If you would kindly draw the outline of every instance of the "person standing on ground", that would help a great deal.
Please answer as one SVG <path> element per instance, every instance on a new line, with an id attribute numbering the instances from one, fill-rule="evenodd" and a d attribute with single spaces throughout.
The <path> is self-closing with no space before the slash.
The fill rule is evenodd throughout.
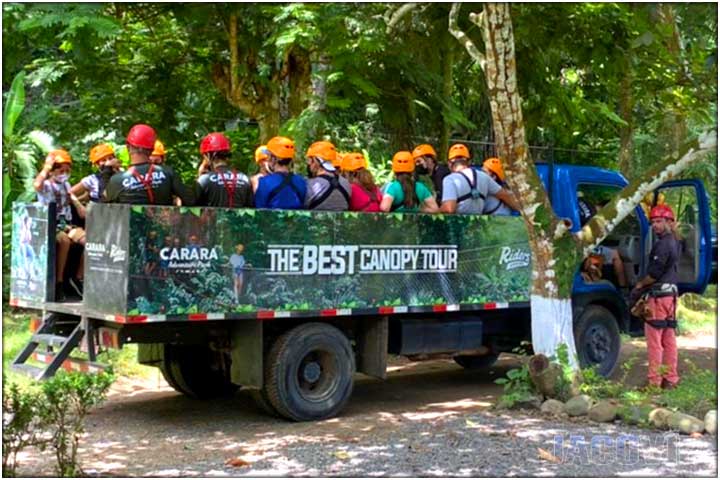
<path id="1" fill-rule="evenodd" d="M 200 145 L 200 153 L 204 156 L 199 171 L 197 205 L 234 208 L 247 208 L 253 206 L 253 195 L 248 177 L 243 173 L 237 171 L 228 165 L 231 157 L 231 145 L 229 139 L 221 133 L 215 132 L 204 137 Z"/>
<path id="2" fill-rule="evenodd" d="M 153 128 L 144 124 L 137 124 L 132 127 L 127 135 L 126 142 L 131 161 L 131 165 L 128 170 L 114 174 L 107 182 L 107 186 L 104 193 L 104 201 L 108 203 L 119 203 L 149 205 L 173 205 L 173 196 L 179 197 L 185 206 L 192 206 L 195 202 L 195 196 L 193 190 L 186 187 L 175 173 L 163 165 L 157 165 L 150 162 L 149 157 L 155 147 L 156 134 Z"/>
<path id="3" fill-rule="evenodd" d="M 375 183 L 373 176 L 367 168 L 367 161 L 362 153 L 354 153 L 344 153 L 342 166 L 342 170 L 351 184 L 352 194 L 351 192 L 350 207 L 350 211 L 379 212 L 382 199 L 382 193 Z"/>
<path id="4" fill-rule="evenodd" d="M 351 188 L 347 179 L 338 175 L 335 165 L 336 159 L 336 150 L 334 145 L 327 141 L 319 141 L 312 144 L 307 151 L 307 170 L 308 174 L 307 191 L 305 201 L 305 207 L 310 210 L 337 211 L 348 211 L 351 197 Z"/>
<path id="5" fill-rule="evenodd" d="M 678 357 L 675 330 L 677 326 L 676 311 L 678 292 L 677 288 L 678 276 L 677 270 L 678 254 L 678 246 L 670 225 L 675 219 L 672 209 L 664 204 L 653 207 L 650 212 L 650 217 L 653 233 L 658 237 L 651 250 L 646 276 L 635 285 L 631 298 L 638 298 L 644 292 L 647 296 L 647 303 L 649 316 L 645 318 L 645 332 L 648 356 L 648 386 L 674 389 L 680 380 L 677 369 Z"/>
<path id="6" fill-rule="evenodd" d="M 493 195 L 514 209 L 519 210 L 519 206 L 513 197 L 484 172 L 471 168 L 471 159 L 468 148 L 462 144 L 455 144 L 449 149 L 448 158 L 449 167 L 452 173 L 443 179 L 443 195 L 440 209 L 442 213 L 475 214 L 483 214 L 486 199 L 488 195 Z"/>
<path id="7" fill-rule="evenodd" d="M 387 186 L 379 209 L 384 212 L 413 212 L 436 213 L 438 209 L 437 202 L 428 188 L 420 182 L 415 180 L 413 175 L 415 168 L 414 160 L 411 151 L 399 151 L 393 156 L 392 169 L 395 174 L 395 179 Z"/>
<path id="8" fill-rule="evenodd" d="M 267 144 L 267 149 L 269 153 L 268 166 L 271 173 L 259 179 L 257 189 L 255 193 L 255 208 L 290 209 L 302 209 L 307 191 L 306 180 L 301 176 L 290 172 L 290 166 L 295 153 L 294 141 L 289 138 L 278 136 L 270 139 Z"/>

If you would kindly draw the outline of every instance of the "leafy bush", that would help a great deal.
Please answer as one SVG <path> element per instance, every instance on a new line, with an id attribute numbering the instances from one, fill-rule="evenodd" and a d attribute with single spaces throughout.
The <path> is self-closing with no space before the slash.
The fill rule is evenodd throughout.
<path id="1" fill-rule="evenodd" d="M 56 460 L 56 473 L 60 476 L 77 476 L 83 473 L 77 458 L 77 454 L 80 438 L 84 431 L 84 420 L 91 409 L 103 401 L 114 378 L 113 373 L 86 374 L 78 372 L 61 372 L 41 384 L 34 383 L 23 388 L 14 383 L 4 383 L 3 408 L 3 475 L 14 476 L 17 468 L 17 454 L 31 445 L 43 450 L 49 446 L 54 451 Z"/>
<path id="2" fill-rule="evenodd" d="M 46 424 L 52 426 L 52 445 L 55 452 L 57 474 L 61 476 L 77 476 L 83 472 L 76 457 L 81 436 L 84 432 L 84 419 L 92 408 L 100 404 L 105 398 L 108 390 L 114 380 L 114 375 L 110 373 L 102 373 L 89 375 L 76 372 L 69 373 L 61 372 L 42 384 L 42 391 L 44 395 L 44 405 L 42 410 Z"/>
<path id="3" fill-rule="evenodd" d="M 44 433 L 46 429 L 45 420 L 42 414 L 43 402 L 36 388 L 22 388 L 16 383 L 7 384 L 3 377 L 3 384 L 7 386 L 3 395 L 3 428 L 2 439 L 3 443 L 2 462 L 2 472 L 4 477 L 14 477 L 17 469 L 17 454 L 29 446 L 43 447 L 49 441 Z"/>

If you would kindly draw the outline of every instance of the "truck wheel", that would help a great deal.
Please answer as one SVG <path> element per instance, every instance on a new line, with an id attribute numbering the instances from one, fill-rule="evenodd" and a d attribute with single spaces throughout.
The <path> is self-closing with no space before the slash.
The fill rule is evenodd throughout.
<path id="1" fill-rule="evenodd" d="M 164 359 L 161 370 L 168 384 L 177 391 L 193 398 L 206 399 L 232 395 L 240 387 L 230 382 L 229 369 L 223 370 L 219 364 L 219 353 L 203 346 L 189 346 L 171 345 L 165 344 Z"/>
<path id="2" fill-rule="evenodd" d="M 476 370 L 488 368 L 495 364 L 500 354 L 491 354 L 484 355 L 459 355 L 452 358 L 459 365 L 468 370 Z"/>
<path id="3" fill-rule="evenodd" d="M 591 305 L 586 308 L 575 323 L 574 328 L 575 342 L 581 368 L 596 366 L 599 374 L 605 377 L 610 377 L 617 365 L 621 347 L 620 334 L 616 318 L 608 309 L 597 305 Z"/>
<path id="4" fill-rule="evenodd" d="M 331 325 L 319 323 L 307 323 L 299 326 L 285 333 L 276 340 L 266 357 L 265 365 L 264 380 L 267 399 L 280 415 L 292 420 L 299 421 L 321 420 L 337 415 L 349 400 L 353 387 L 353 375 L 355 371 L 355 361 L 353 351 L 348 338 L 339 330 Z"/>
<path id="5" fill-rule="evenodd" d="M 278 412 L 272 405 L 269 400 L 267 396 L 266 390 L 264 389 L 259 389 L 251 390 L 251 396 L 259 408 L 269 415 L 276 417 L 281 416 Z"/>

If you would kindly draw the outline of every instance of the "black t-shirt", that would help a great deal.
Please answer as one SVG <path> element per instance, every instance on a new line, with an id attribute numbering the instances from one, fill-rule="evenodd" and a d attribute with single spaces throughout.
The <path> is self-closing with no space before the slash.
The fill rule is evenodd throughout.
<path id="1" fill-rule="evenodd" d="M 229 167 L 221 166 L 216 169 L 212 172 L 201 175 L 198 180 L 198 185 L 197 204 L 203 206 L 246 208 L 253 206 L 253 192 L 248 178 L 244 173 L 232 171 Z M 231 206 L 229 200 L 231 191 L 233 201 Z"/>
<path id="2" fill-rule="evenodd" d="M 582 227 L 597 213 L 595 208 L 585 200 L 582 198 L 578 198 L 578 204 L 580 220 L 580 226 Z"/>
<path id="3" fill-rule="evenodd" d="M 651 249 L 647 274 L 656 280 L 657 283 L 664 283 L 677 284 L 678 278 L 677 266 L 679 249 L 678 243 L 673 234 L 670 232 L 659 237 Z"/>
<path id="4" fill-rule="evenodd" d="M 437 164 L 433 172 L 431 173 L 431 177 L 436 195 L 437 202 L 441 202 L 442 198 L 442 187 L 444 178 L 451 173 L 449 169 L 446 165 L 442 164 Z"/>
<path id="5" fill-rule="evenodd" d="M 183 185 L 178 176 L 172 169 L 159 165 L 153 165 L 148 163 L 134 165 L 124 172 L 119 172 L 115 174 L 108 180 L 106 185 L 104 201 L 108 203 L 171 205 L 173 204 L 173 195 L 180 197 L 184 206 L 190 206 L 195 204 L 195 198 L 194 191 Z"/>

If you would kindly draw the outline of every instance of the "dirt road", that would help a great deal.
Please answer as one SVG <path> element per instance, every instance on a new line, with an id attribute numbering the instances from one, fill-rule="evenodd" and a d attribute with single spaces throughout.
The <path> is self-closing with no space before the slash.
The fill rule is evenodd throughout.
<path id="1" fill-rule="evenodd" d="M 595 475 L 642 474 L 713 475 L 717 453 L 713 438 L 681 439 L 685 459 L 668 468 L 666 461 L 650 462 L 649 471 L 615 462 L 604 465 L 559 464 L 538 458 L 537 447 L 552 450 L 554 435 L 600 433 L 646 435 L 651 433 L 621 426 L 553 421 L 517 413 L 498 413 L 490 409 L 502 389 L 492 381 L 519 363 L 516 357 L 503 356 L 495 367 L 489 372 L 467 372 L 448 360 L 414 363 L 401 360 L 391 367 L 386 382 L 358 376 L 353 397 L 341 417 L 317 423 L 291 423 L 267 416 L 256 407 L 247 391 L 241 390 L 234 398 L 204 402 L 188 399 L 168 388 L 160 378 L 149 380 L 123 379 L 114 386 L 108 401 L 90 416 L 81 454 L 85 470 L 92 475 L 132 476 L 223 475 L 366 476 L 385 475 L 433 476 L 438 475 Z M 691 358 L 699 367 L 714 368 L 716 355 L 713 338 L 682 338 L 680 358 Z M 632 385 L 644 382 L 644 350 L 641 340 L 625 344 L 622 359 L 638 358 L 627 379 Z M 20 474 L 51 475 L 51 459 L 33 452 L 21 460 Z"/>

